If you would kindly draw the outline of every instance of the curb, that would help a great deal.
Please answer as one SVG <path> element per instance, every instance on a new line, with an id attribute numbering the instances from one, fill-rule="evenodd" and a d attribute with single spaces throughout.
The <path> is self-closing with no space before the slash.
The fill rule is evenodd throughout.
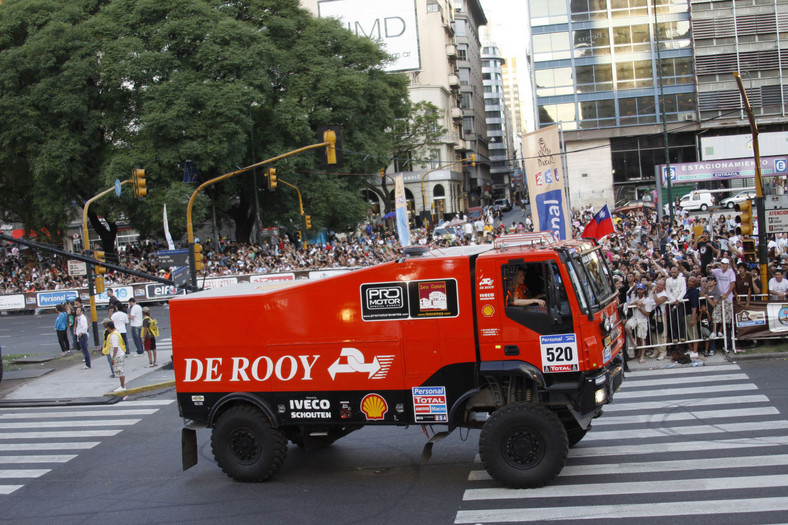
<path id="1" fill-rule="evenodd" d="M 103 395 L 106 397 L 116 397 L 121 398 L 129 395 L 161 389 L 175 386 L 175 379 L 138 387 L 129 388 L 121 392 L 110 392 Z"/>
<path id="2" fill-rule="evenodd" d="M 738 361 L 755 360 L 779 359 L 781 358 L 783 359 L 788 358 L 788 353 L 784 352 L 756 353 L 740 352 L 731 355 L 730 359 Z"/>

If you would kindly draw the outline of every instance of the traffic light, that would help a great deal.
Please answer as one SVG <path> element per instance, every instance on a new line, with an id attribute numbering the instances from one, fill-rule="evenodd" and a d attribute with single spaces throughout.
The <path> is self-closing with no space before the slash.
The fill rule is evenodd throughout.
<path id="1" fill-rule="evenodd" d="M 203 270 L 204 266 L 204 260 L 203 247 L 198 243 L 194 243 L 194 255 L 195 271 L 199 271 Z"/>
<path id="2" fill-rule="evenodd" d="M 338 126 L 329 126 L 327 127 L 321 127 L 318 131 L 318 135 L 319 139 L 322 143 L 326 143 L 324 154 L 321 154 L 322 167 L 326 168 L 330 166 L 338 167 L 342 166 L 341 136 L 341 128 Z"/>
<path id="3" fill-rule="evenodd" d="M 756 241 L 751 238 L 746 238 L 742 240 L 743 261 L 748 264 L 757 262 L 757 252 Z"/>
<path id="4" fill-rule="evenodd" d="M 296 231 L 296 238 L 299 243 L 302 239 L 302 235 L 301 231 Z"/>
<path id="5" fill-rule="evenodd" d="M 381 179 L 383 179 L 385 176 L 385 168 L 381 169 L 379 171 Z"/>
<path id="6" fill-rule="evenodd" d="M 100 262 L 100 264 L 95 266 L 95 272 L 97 275 L 104 274 L 108 271 L 104 266 L 100 265 L 106 261 L 105 256 L 105 252 L 96 250 L 94 253 L 94 258 Z"/>
<path id="7" fill-rule="evenodd" d="M 476 157 L 475 153 L 471 153 L 470 157 L 471 161 L 471 166 L 475 167 L 476 165 Z"/>
<path id="8" fill-rule="evenodd" d="M 735 210 L 738 214 L 735 219 L 735 222 L 739 225 L 736 229 L 736 235 L 747 236 L 752 235 L 754 230 L 753 228 L 752 201 L 748 200 L 744 200 L 735 205 Z"/>
<path id="9" fill-rule="evenodd" d="M 105 287 L 104 276 L 102 275 L 98 275 L 100 276 L 95 277 L 94 281 L 95 291 L 96 294 L 101 294 L 105 291 Z"/>
<path id="10" fill-rule="evenodd" d="M 277 186 L 277 181 L 276 168 L 268 168 L 266 171 L 267 187 L 269 191 L 275 190 Z"/>
<path id="11" fill-rule="evenodd" d="M 311 216 L 309 215 L 305 215 L 305 225 L 306 229 L 311 229 L 312 227 Z"/>
<path id="12" fill-rule="evenodd" d="M 146 179 L 146 175 L 144 169 L 132 168 L 132 180 L 134 191 L 134 198 L 140 198 L 147 196 Z"/>

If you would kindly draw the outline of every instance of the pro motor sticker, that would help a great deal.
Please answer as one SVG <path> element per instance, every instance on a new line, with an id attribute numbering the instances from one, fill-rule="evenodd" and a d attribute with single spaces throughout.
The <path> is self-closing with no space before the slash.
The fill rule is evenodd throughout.
<path id="1" fill-rule="evenodd" d="M 560 334 L 558 335 L 548 335 L 540 337 L 540 344 L 543 372 L 548 373 L 579 371 L 579 363 L 576 334 Z"/>
<path id="2" fill-rule="evenodd" d="M 361 304 L 362 320 L 369 321 L 434 318 L 439 317 L 457 317 L 459 313 L 457 283 L 456 279 L 437 279 L 423 281 L 372 283 L 361 284 Z"/>
<path id="3" fill-rule="evenodd" d="M 446 389 L 442 386 L 430 386 L 428 387 L 413 387 L 412 390 L 414 409 L 415 422 L 446 422 L 448 418 L 446 395 Z"/>

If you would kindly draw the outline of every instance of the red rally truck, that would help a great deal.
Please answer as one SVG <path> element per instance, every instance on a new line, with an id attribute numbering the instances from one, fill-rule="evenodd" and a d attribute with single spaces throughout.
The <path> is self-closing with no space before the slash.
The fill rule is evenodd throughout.
<path id="1" fill-rule="evenodd" d="M 623 333 L 614 284 L 600 247 L 590 241 L 558 241 L 548 232 L 504 236 L 491 245 L 459 247 L 435 251 L 411 249 L 398 260 L 319 280 L 273 283 L 248 283 L 198 292 L 169 302 L 179 414 L 186 420 L 182 434 L 184 470 L 197 463 L 196 427 L 211 427 L 211 448 L 218 465 L 231 478 L 241 481 L 264 481 L 275 474 L 285 459 L 289 441 L 306 449 L 326 445 L 366 425 L 441 425 L 425 447 L 425 456 L 438 439 L 458 427 L 481 429 L 479 447 L 482 464 L 493 478 L 510 487 L 542 487 L 561 472 L 569 448 L 580 441 L 622 382 Z M 534 300 L 515 301 L 517 294 Z"/>

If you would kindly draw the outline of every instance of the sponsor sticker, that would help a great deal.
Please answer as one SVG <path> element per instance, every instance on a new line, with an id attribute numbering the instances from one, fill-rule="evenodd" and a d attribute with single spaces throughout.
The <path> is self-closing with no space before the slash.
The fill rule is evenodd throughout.
<path id="1" fill-rule="evenodd" d="M 437 317 L 456 317 L 459 313 L 457 283 L 455 279 L 436 279 L 438 280 L 399 282 L 375 283 L 365 283 L 360 286 L 362 320 L 369 321 L 428 318 Z"/>
<path id="2" fill-rule="evenodd" d="M 370 362 L 366 362 L 366 358 L 360 350 L 350 347 L 346 347 L 341 350 L 339 358 L 327 368 L 329 373 L 333 381 L 338 374 L 347 374 L 360 373 L 364 375 L 369 379 L 383 379 L 387 376 L 395 357 L 394 355 L 374 355 Z"/>
<path id="3" fill-rule="evenodd" d="M 492 305 L 488 304 L 485 304 L 482 308 L 482 315 L 485 317 L 489 317 L 493 316 L 495 311 Z"/>
<path id="4" fill-rule="evenodd" d="M 383 420 L 385 415 L 388 410 L 388 406 L 386 401 L 381 395 L 374 393 L 367 394 L 362 400 L 360 407 L 362 412 L 364 413 L 367 420 Z"/>
<path id="5" fill-rule="evenodd" d="M 543 372 L 547 373 L 577 371 L 579 370 L 579 361 L 577 345 L 577 338 L 576 334 L 560 334 L 554 335 L 540 336 L 540 344 Z"/>
<path id="6" fill-rule="evenodd" d="M 481 336 L 486 337 L 495 337 L 500 335 L 500 329 L 498 328 L 482 328 L 481 331 Z"/>
<path id="7" fill-rule="evenodd" d="M 442 386 L 430 386 L 426 387 L 412 387 L 415 422 L 446 422 L 448 417 L 446 394 L 446 389 Z"/>
<path id="8" fill-rule="evenodd" d="M 329 400 L 325 399 L 308 398 L 306 399 L 292 399 L 289 401 L 290 417 L 294 419 L 331 419 L 331 414 L 330 410 L 331 405 Z"/>

